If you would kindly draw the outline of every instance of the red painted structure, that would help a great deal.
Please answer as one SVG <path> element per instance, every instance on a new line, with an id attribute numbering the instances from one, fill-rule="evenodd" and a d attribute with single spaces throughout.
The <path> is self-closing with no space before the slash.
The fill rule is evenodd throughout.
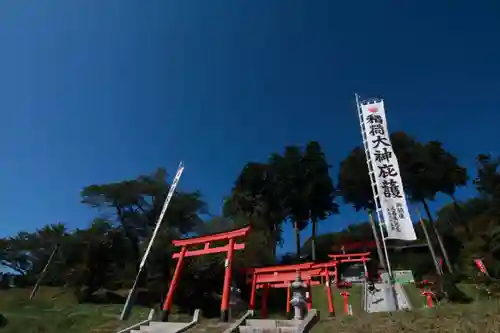
<path id="1" fill-rule="evenodd" d="M 350 294 L 348 291 L 344 291 L 339 294 L 343 297 L 344 312 L 347 316 L 349 313 L 349 298 Z"/>
<path id="2" fill-rule="evenodd" d="M 351 282 L 339 282 L 337 286 L 338 288 L 342 288 L 345 290 L 339 294 L 343 297 L 344 305 L 344 313 L 347 315 L 349 315 L 349 298 L 350 294 L 347 290 L 353 287 Z"/>
<path id="3" fill-rule="evenodd" d="M 263 318 L 267 318 L 267 304 L 269 288 L 287 288 L 287 300 L 286 311 L 288 315 L 290 312 L 290 302 L 291 296 L 290 283 L 295 280 L 298 271 L 299 272 L 303 281 L 307 284 L 309 288 L 313 285 L 319 285 L 319 281 L 312 281 L 312 278 L 321 274 L 321 267 L 315 268 L 313 267 L 313 263 L 303 263 L 305 264 L 283 265 L 266 267 L 249 269 L 247 272 L 248 275 L 247 282 L 252 284 L 250 299 L 250 309 L 255 310 L 256 289 L 262 289 L 261 314 Z M 310 290 L 309 289 L 308 306 L 309 308 L 312 303 Z"/>
<path id="4" fill-rule="evenodd" d="M 321 282 L 312 280 L 316 277 L 321 277 L 325 282 L 325 290 L 327 297 L 329 313 L 332 317 L 335 313 L 332 295 L 330 277 L 332 277 L 337 285 L 338 281 L 337 265 L 341 263 L 358 262 L 363 262 L 366 269 L 366 261 L 370 260 L 370 252 L 334 255 L 328 255 L 332 260 L 325 263 L 316 263 L 312 262 L 292 265 L 283 265 L 249 269 L 247 272 L 248 275 L 247 282 L 252 284 L 250 299 L 250 309 L 255 310 L 256 289 L 262 289 L 262 305 L 261 314 L 264 319 L 267 315 L 267 301 L 269 288 L 287 288 L 287 300 L 286 311 L 289 315 L 291 310 L 290 302 L 291 296 L 290 283 L 294 281 L 299 271 L 302 279 L 309 287 L 322 284 Z M 308 308 L 312 308 L 312 299 L 310 290 L 309 288 Z"/>
<path id="5" fill-rule="evenodd" d="M 168 317 L 173 301 L 173 296 L 179 280 L 183 264 L 184 258 L 194 256 L 198 256 L 226 252 L 227 256 L 225 262 L 225 272 L 223 290 L 221 304 L 221 320 L 228 322 L 228 313 L 230 290 L 231 277 L 232 273 L 231 267 L 234 250 L 241 250 L 245 248 L 245 243 L 235 243 L 236 239 L 246 237 L 251 227 L 246 227 L 237 230 L 198 237 L 171 241 L 174 247 L 181 247 L 180 251 L 172 255 L 172 259 L 178 259 L 171 283 L 162 309 L 162 321 L 167 321 Z M 227 240 L 228 244 L 223 246 L 211 247 L 211 242 L 220 242 Z M 204 244 L 204 249 L 188 250 L 188 247 L 196 246 Z"/>
<path id="6" fill-rule="evenodd" d="M 421 292 L 421 295 L 425 297 L 426 301 L 426 307 L 428 308 L 432 308 L 433 306 L 433 299 L 434 293 L 432 291 L 426 290 Z"/>
<path id="7" fill-rule="evenodd" d="M 370 252 L 365 252 L 361 253 L 340 254 L 336 254 L 328 255 L 328 257 L 332 259 L 335 263 L 341 263 L 362 262 L 365 269 L 365 274 L 367 274 L 366 262 L 370 260 Z M 335 271 L 335 282 L 337 286 L 338 284 L 338 276 L 336 270 Z"/>
<path id="8" fill-rule="evenodd" d="M 420 282 L 419 286 L 421 290 L 421 294 L 424 298 L 425 296 L 426 306 L 428 308 L 432 308 L 433 306 L 433 301 L 434 293 L 430 289 L 434 284 L 432 281 L 424 280 Z"/>

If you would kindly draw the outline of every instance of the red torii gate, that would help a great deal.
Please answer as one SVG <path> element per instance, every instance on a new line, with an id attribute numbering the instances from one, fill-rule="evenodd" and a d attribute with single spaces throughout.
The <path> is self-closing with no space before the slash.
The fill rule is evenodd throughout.
<path id="1" fill-rule="evenodd" d="M 262 303 L 261 314 L 263 318 L 267 318 L 267 300 L 269 293 L 269 288 L 287 288 L 287 299 L 286 310 L 287 314 L 290 313 L 290 291 L 289 284 L 294 280 L 297 275 L 297 272 L 300 272 L 302 280 L 310 287 L 311 280 L 318 272 L 311 270 L 311 263 L 306 263 L 304 264 L 270 266 L 266 267 L 252 268 L 247 270 L 247 274 L 249 275 L 247 282 L 252 283 L 252 289 L 250 293 L 250 310 L 255 310 L 255 298 L 257 289 L 262 289 Z"/>
<path id="2" fill-rule="evenodd" d="M 234 250 L 241 250 L 245 248 L 245 243 L 235 243 L 236 239 L 246 237 L 250 229 L 250 225 L 236 230 L 204 236 L 177 240 L 172 241 L 173 246 L 181 248 L 180 252 L 173 253 L 172 258 L 178 260 L 162 310 L 161 321 L 167 321 L 170 310 L 172 305 L 174 292 L 179 280 L 184 258 L 187 257 L 227 252 L 227 256 L 225 262 L 225 272 L 222 299 L 221 302 L 221 320 L 228 322 L 228 311 L 230 292 L 231 275 L 232 275 L 231 267 Z M 214 247 L 210 247 L 210 242 L 219 242 L 222 241 L 227 241 L 229 245 Z M 188 247 L 196 246 L 204 243 L 204 248 L 197 250 L 188 250 Z"/>
<path id="3" fill-rule="evenodd" d="M 289 315 L 291 308 L 290 302 L 291 296 L 290 283 L 295 280 L 297 273 L 300 273 L 301 278 L 309 287 L 322 284 L 321 282 L 311 280 L 315 277 L 322 276 L 321 274 L 332 275 L 332 272 L 328 272 L 327 267 L 328 263 L 316 265 L 313 263 L 302 263 L 304 264 L 282 265 L 258 268 L 248 270 L 249 277 L 248 282 L 252 284 L 250 299 L 250 309 L 254 311 L 255 305 L 256 289 L 263 289 L 262 298 L 262 315 L 265 319 L 267 315 L 267 301 L 269 288 L 287 288 L 287 296 L 286 311 Z M 333 313 L 333 303 L 331 299 L 331 290 L 329 286 L 327 287 L 330 297 L 331 304 Z M 310 296 L 308 302 L 309 309 L 312 304 L 311 292 L 309 291 Z"/>
<path id="4" fill-rule="evenodd" d="M 331 254 L 327 256 L 337 263 L 361 262 L 362 262 L 364 267 L 365 275 L 367 271 L 366 262 L 370 260 L 369 256 L 370 256 L 371 252 L 364 252 L 362 253 L 353 253 L 347 254 L 349 253 L 341 254 Z M 335 284 L 338 284 L 338 278 L 337 271 L 335 268 Z"/>
<path id="5" fill-rule="evenodd" d="M 249 269 L 247 274 L 251 275 L 247 279 L 252 285 L 250 299 L 250 309 L 255 310 L 256 289 L 263 289 L 262 300 L 262 316 L 266 318 L 267 312 L 267 300 L 269 288 L 288 288 L 287 293 L 287 299 L 286 312 L 290 314 L 290 283 L 295 280 L 297 273 L 299 272 L 303 281 L 310 287 L 316 285 L 321 285 L 320 281 L 313 281 L 313 277 L 321 277 L 325 279 L 325 288 L 328 304 L 329 315 L 334 317 L 335 313 L 330 278 L 333 276 L 336 285 L 338 285 L 338 276 L 337 265 L 342 263 L 357 262 L 363 262 L 366 271 L 366 261 L 370 260 L 370 252 L 365 252 L 361 253 L 357 253 L 333 255 L 329 255 L 332 261 L 321 263 L 316 263 L 312 262 L 292 265 L 283 265 L 266 267 Z M 334 271 L 330 271 L 331 267 Z M 310 301 L 309 307 L 312 305 Z"/>

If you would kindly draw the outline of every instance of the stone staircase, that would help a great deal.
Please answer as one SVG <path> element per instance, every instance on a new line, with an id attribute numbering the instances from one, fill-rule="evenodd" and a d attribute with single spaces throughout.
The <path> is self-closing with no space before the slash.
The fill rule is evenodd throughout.
<path id="1" fill-rule="evenodd" d="M 399 308 L 402 310 L 412 310 L 412 307 L 406 292 L 403 287 L 400 283 L 396 283 L 395 286 L 396 293 L 398 301 Z"/>
<path id="2" fill-rule="evenodd" d="M 228 329 L 232 323 L 228 323 L 222 322 L 218 319 L 201 319 L 200 322 L 195 325 L 191 328 L 186 331 L 186 333 L 221 333 Z"/>
<path id="3" fill-rule="evenodd" d="M 369 293 L 367 289 L 367 285 L 365 282 L 364 289 L 364 303 L 365 311 L 369 313 L 378 312 L 391 312 L 396 310 L 394 304 L 394 300 L 391 288 L 389 283 L 375 283 L 376 291 L 373 293 Z M 411 310 L 411 305 L 409 301 L 405 291 L 399 283 L 394 284 L 398 306 L 399 310 Z"/>
<path id="4" fill-rule="evenodd" d="M 312 309 L 303 320 L 284 320 L 262 319 L 246 319 L 238 328 L 239 333 L 308 333 L 310 330 L 319 319 L 319 311 Z"/>
<path id="5" fill-rule="evenodd" d="M 232 323 L 227 323 L 221 322 L 217 319 L 204 319 L 200 321 L 197 313 L 190 323 L 170 322 L 157 322 L 153 321 L 137 324 L 132 328 L 123 330 L 117 333 L 237 333 L 308 333 L 311 328 L 319 319 L 319 310 L 311 309 L 304 320 L 284 320 L 262 319 L 247 319 L 253 312 L 249 311 L 243 317 Z"/>
<path id="6" fill-rule="evenodd" d="M 298 332 L 299 326 L 302 322 L 301 320 L 282 320 L 260 319 L 250 319 L 246 321 L 245 326 L 239 326 L 239 332 L 242 333 L 293 333 Z"/>
<path id="7" fill-rule="evenodd" d="M 152 310 L 149 315 L 148 319 L 128 327 L 117 332 L 120 333 L 176 333 L 185 332 L 196 325 L 199 321 L 200 317 L 200 310 L 196 309 L 191 322 L 161 322 L 153 321 L 154 311 Z"/>
<path id="8" fill-rule="evenodd" d="M 165 322 L 150 322 L 149 325 L 141 325 L 138 329 L 134 329 L 129 332 L 131 333 L 175 333 L 180 331 L 185 328 L 187 323 Z"/>

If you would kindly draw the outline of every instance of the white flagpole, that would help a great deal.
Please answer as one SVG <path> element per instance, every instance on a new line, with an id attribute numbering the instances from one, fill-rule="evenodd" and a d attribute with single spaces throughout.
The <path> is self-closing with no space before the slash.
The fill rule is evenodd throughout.
<path id="1" fill-rule="evenodd" d="M 133 285 L 129 292 L 126 302 L 121 313 L 120 320 L 125 320 L 129 317 L 132 305 L 131 301 L 134 297 L 136 288 L 149 254 L 152 248 L 155 239 L 159 230 L 165 214 L 180 178 L 184 170 L 184 166 L 182 160 L 179 164 L 178 169 L 176 175 L 173 180 L 163 206 L 152 235 L 148 245 L 141 261 L 138 272 Z"/>
<path id="2" fill-rule="evenodd" d="M 387 272 L 389 279 L 389 284 L 392 295 L 393 304 L 396 311 L 400 310 L 399 309 L 396 291 L 395 289 L 393 276 L 386 243 L 386 238 L 384 233 L 384 229 L 381 222 L 383 220 L 380 212 L 380 208 L 377 200 L 378 198 L 378 194 L 376 190 L 377 186 L 372 182 L 377 180 L 371 178 L 373 173 L 373 178 L 375 178 L 374 172 L 370 158 L 368 150 L 366 134 L 365 129 L 363 123 L 362 113 L 359 96 L 356 92 L 355 94 L 356 104 L 363 142 L 363 147 L 365 151 L 365 156 L 368 169 L 369 173 L 370 183 L 372 190 L 375 207 L 377 218 L 377 223 L 379 227 L 381 235 L 382 241 L 382 245 L 384 253 L 384 258 L 380 258 L 383 262 L 385 261 Z M 385 220 L 384 223 L 385 226 Z"/>
<path id="3" fill-rule="evenodd" d="M 375 210 L 377 217 L 377 223 L 376 223 L 379 227 L 382 240 L 382 245 L 384 253 L 384 258 L 379 258 L 384 261 L 389 275 L 392 276 L 392 271 L 389 259 L 388 254 L 386 243 L 386 238 L 384 232 L 384 228 L 382 225 L 382 220 L 379 206 L 377 202 L 377 194 L 375 190 L 376 186 L 377 185 L 371 184 L 373 195 Z M 364 147 L 367 166 L 369 171 L 370 181 L 371 182 L 373 181 L 372 176 L 373 170 L 368 152 L 365 134 L 365 130 L 363 127 L 362 116 L 362 111 L 361 111 L 359 95 L 356 92 L 355 96 L 358 113 L 362 135 Z M 376 233 L 373 237 L 377 237 Z"/>

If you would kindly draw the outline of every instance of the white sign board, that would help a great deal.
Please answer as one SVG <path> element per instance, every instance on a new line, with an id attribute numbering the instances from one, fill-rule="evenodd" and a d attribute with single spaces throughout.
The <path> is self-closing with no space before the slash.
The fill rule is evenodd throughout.
<path id="1" fill-rule="evenodd" d="M 363 123 L 371 162 L 373 169 L 380 201 L 380 206 L 388 235 L 387 239 L 413 240 L 417 239 L 408 209 L 397 159 L 392 147 L 389 135 L 383 101 L 378 101 L 360 105 L 362 113 Z"/>

